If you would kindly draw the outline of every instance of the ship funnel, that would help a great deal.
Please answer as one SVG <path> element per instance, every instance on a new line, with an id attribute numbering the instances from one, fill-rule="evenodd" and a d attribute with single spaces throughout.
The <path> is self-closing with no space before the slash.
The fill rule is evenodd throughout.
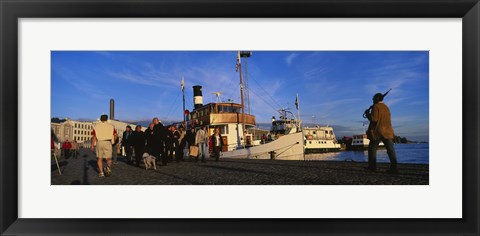
<path id="1" fill-rule="evenodd" d="M 113 120 L 114 120 L 114 99 L 110 99 L 110 119 Z"/>
<path id="2" fill-rule="evenodd" d="M 194 100 L 194 109 L 195 109 L 199 108 L 203 106 L 202 88 L 202 86 L 196 85 L 197 86 L 193 86 Z"/>

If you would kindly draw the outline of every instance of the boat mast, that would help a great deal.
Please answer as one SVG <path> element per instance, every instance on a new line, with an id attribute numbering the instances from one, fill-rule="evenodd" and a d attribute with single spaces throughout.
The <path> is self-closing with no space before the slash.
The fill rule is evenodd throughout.
<path id="1" fill-rule="evenodd" d="M 183 112 L 182 110 L 183 116 L 183 122 L 186 130 L 186 121 L 185 106 L 185 100 L 184 85 L 184 77 L 182 76 L 181 88 L 182 92 L 183 100 Z"/>
<path id="2" fill-rule="evenodd" d="M 242 75 L 241 62 L 240 55 L 240 51 L 238 51 L 237 60 L 237 68 L 236 68 L 239 73 L 240 79 L 240 90 L 241 100 L 242 114 L 243 128 L 242 133 L 243 131 L 243 147 L 245 147 L 246 140 L 245 133 L 246 135 L 245 119 L 245 115 L 244 96 L 243 90 Z"/>

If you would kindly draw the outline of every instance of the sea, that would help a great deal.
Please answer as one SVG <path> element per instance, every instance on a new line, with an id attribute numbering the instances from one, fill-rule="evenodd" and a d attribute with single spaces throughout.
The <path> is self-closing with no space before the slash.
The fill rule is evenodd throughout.
<path id="1" fill-rule="evenodd" d="M 395 144 L 395 149 L 398 163 L 428 164 L 429 164 L 429 143 L 410 143 L 408 144 Z M 368 162 L 368 151 L 342 151 L 338 152 L 317 154 L 309 154 L 305 155 L 305 160 L 312 160 L 335 161 L 343 161 Z M 389 159 L 387 154 L 386 149 L 379 149 L 377 152 L 377 162 L 381 162 L 388 163 Z"/>

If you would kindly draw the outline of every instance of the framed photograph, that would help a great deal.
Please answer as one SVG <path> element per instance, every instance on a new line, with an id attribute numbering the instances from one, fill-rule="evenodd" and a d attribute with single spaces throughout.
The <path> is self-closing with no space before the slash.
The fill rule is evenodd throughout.
<path id="1" fill-rule="evenodd" d="M 268 1 L 246 2 L 224 1 L 46 1 L 1 1 L 1 4 L 1 142 L 1 217 L 0 231 L 2 235 L 37 234 L 74 234 L 181 235 L 185 234 L 298 235 L 437 235 L 478 235 L 480 226 L 478 215 L 478 85 L 480 4 L 476 0 L 455 2 L 445 1 Z"/>

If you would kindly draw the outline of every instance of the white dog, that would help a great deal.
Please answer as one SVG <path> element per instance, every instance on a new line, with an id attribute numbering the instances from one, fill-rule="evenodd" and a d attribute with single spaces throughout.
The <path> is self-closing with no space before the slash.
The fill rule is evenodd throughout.
<path id="1" fill-rule="evenodd" d="M 147 171 L 152 165 L 155 171 L 156 169 L 156 161 L 155 163 L 156 158 L 148 153 L 144 153 L 143 156 L 143 158 L 146 169 Z"/>

